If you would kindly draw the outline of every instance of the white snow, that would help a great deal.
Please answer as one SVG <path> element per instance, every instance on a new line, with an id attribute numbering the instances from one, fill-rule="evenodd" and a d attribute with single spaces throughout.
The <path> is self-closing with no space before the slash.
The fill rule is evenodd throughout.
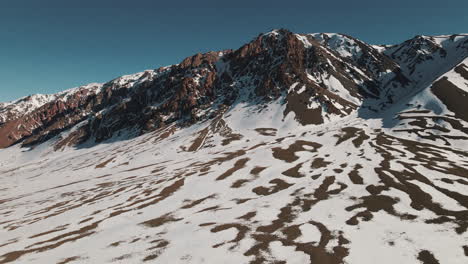
<path id="1" fill-rule="evenodd" d="M 344 99 L 357 105 L 361 104 L 360 103 L 359 99 L 356 98 L 352 96 L 348 90 L 341 84 L 341 82 L 332 75 L 330 75 L 326 78 L 322 79 L 322 80 L 327 87 L 329 87 L 329 90 L 333 92 L 338 95 Z"/>

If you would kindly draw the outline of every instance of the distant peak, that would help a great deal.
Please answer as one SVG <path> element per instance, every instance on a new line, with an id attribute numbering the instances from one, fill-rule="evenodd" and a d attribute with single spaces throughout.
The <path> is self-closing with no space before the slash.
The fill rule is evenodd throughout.
<path id="1" fill-rule="evenodd" d="M 283 36 L 288 34 L 292 34 L 293 33 L 289 30 L 284 28 L 279 28 L 281 29 L 274 29 L 270 31 L 260 35 L 264 36 Z"/>

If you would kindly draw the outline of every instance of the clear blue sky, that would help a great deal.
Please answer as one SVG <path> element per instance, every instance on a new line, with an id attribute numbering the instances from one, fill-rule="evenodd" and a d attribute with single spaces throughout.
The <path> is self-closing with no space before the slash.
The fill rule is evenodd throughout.
<path id="1" fill-rule="evenodd" d="M 337 32 L 349 34 L 368 42 L 378 44 L 388 44 L 397 43 L 419 34 L 442 34 L 468 32 L 468 0 L 394 0 L 390 1 L 370 0 L 329 0 L 321 1 L 275 0 L 263 1 L 259 0 L 203 1 L 168 0 L 162 1 L 152 0 L 82 0 L 78 1 L 64 0 L 10 0 L 0 2 L 0 101 L 6 101 L 34 93 L 51 93 L 92 82 L 104 82 L 119 76 L 180 62 L 184 58 L 195 53 L 239 47 L 261 33 L 276 28 L 286 28 L 299 33 L 324 32 Z"/>

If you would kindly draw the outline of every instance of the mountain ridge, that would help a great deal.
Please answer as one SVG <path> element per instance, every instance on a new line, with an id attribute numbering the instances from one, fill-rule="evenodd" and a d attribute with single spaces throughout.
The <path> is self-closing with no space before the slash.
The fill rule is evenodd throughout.
<path id="1" fill-rule="evenodd" d="M 303 125 L 323 123 L 327 119 L 348 115 L 360 105 L 363 98 L 370 102 L 368 108 L 378 111 L 375 107 L 380 104 L 379 108 L 392 103 L 399 92 L 393 92 L 406 86 L 418 86 L 423 74 L 419 73 L 419 80 L 414 78 L 415 85 L 409 80 L 417 65 L 428 60 L 425 56 L 432 56 L 420 45 L 430 45 L 431 52 L 446 52 L 441 41 L 433 42 L 434 37 L 416 37 L 401 44 L 387 48 L 387 52 L 375 49 L 370 45 L 346 35 L 326 33 L 304 34 L 295 34 L 287 30 L 281 29 L 258 35 L 256 39 L 235 51 L 229 50 L 199 54 L 184 59 L 181 63 L 116 78 L 102 85 L 90 84 L 96 86 L 96 91 L 87 91 L 95 99 L 86 104 L 89 109 L 85 111 L 73 108 L 80 102 L 72 102 L 71 107 L 67 107 L 56 100 L 45 101 L 41 106 L 37 105 L 28 114 L 48 103 L 53 103 L 52 110 L 44 115 L 49 115 L 45 122 L 39 117 L 33 117 L 28 120 L 14 123 L 14 127 L 23 127 L 23 130 L 12 131 L 5 123 L 11 119 L 18 120 L 18 113 L 13 114 L 2 107 L 0 117 L 4 124 L 0 125 L 0 129 L 6 137 L 0 137 L 0 147 L 4 147 L 20 142 L 27 145 L 39 143 L 84 120 L 82 115 L 88 115 L 88 120 L 93 120 L 95 127 L 106 126 L 105 121 L 100 121 L 101 108 L 118 108 L 115 103 L 123 99 L 123 107 L 133 104 L 137 107 L 145 109 L 149 114 L 132 113 L 145 119 L 145 123 L 136 124 L 142 132 L 158 128 L 168 112 L 172 112 L 174 121 L 188 115 L 189 123 L 193 123 L 200 118 L 196 112 L 207 111 L 197 108 L 207 103 L 217 105 L 224 103 L 229 105 L 247 86 L 255 86 L 254 94 L 268 100 L 286 96 L 286 101 L 296 102 L 288 105 L 285 115 L 292 111 Z M 305 85 L 310 88 L 305 89 L 313 101 L 297 103 L 300 96 L 294 92 L 294 87 L 287 95 L 282 94 L 287 87 L 292 87 L 294 83 L 301 89 Z M 401 54 L 409 53 L 404 45 L 416 45 L 421 48 L 422 55 L 410 55 L 419 58 L 416 62 L 405 61 Z M 79 112 L 78 116 L 66 117 L 75 121 L 67 124 L 60 120 L 54 123 L 53 119 L 63 111 Z M 85 137 L 94 137 L 99 141 L 112 136 L 105 127 L 95 135 L 85 135 Z M 149 93 L 163 93 L 146 102 L 144 98 Z M 453 42 L 462 35 L 445 36 L 445 43 L 449 40 Z M 101 92 L 108 97 L 115 97 L 114 101 L 106 101 L 99 97 Z M 141 94 L 134 101 L 131 93 L 139 89 Z M 173 80 L 178 77 L 174 84 L 163 78 L 166 73 Z M 282 58 L 283 48 L 293 53 Z M 305 56 L 312 56 L 313 63 L 303 64 L 309 60 Z M 468 48 L 465 39 L 465 49 L 459 48 L 466 55 Z M 380 89 L 385 89 L 386 98 L 382 98 Z M 251 66 L 251 70 L 241 70 L 239 67 Z M 265 67 L 272 67 L 273 72 L 267 73 Z M 161 79 L 159 84 L 154 83 L 153 77 Z M 165 105 L 157 100 L 171 100 Z M 447 62 L 447 71 L 454 62 Z M 163 109 L 154 111 L 154 104 Z M 402 67 L 410 67 L 403 74 Z M 124 128 L 125 124 L 119 124 L 119 129 Z M 279 66 L 270 60 L 278 60 Z M 177 94 L 171 94 L 174 86 Z M 76 100 L 84 100 L 80 94 Z M 122 88 L 132 88 L 128 92 Z M 154 91 L 141 91 L 148 88 Z M 452 56 L 461 56 L 448 52 Z M 431 81 L 426 81 L 425 85 L 429 85 Z M 147 88 L 138 88 L 146 84 Z M 311 104 L 315 104 L 315 108 L 310 108 Z M 257 66 L 251 64 L 256 60 Z M 412 66 L 401 66 L 405 63 Z M 87 89 L 86 85 L 79 89 Z M 58 95 L 50 95 L 51 99 Z M 327 113 L 322 112 L 326 107 Z"/>

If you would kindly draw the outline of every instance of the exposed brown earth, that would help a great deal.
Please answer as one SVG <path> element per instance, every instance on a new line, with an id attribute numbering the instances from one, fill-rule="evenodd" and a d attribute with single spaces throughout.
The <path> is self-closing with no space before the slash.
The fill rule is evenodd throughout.
<path id="1" fill-rule="evenodd" d="M 303 164 L 304 163 L 300 163 L 296 165 L 296 166 L 289 169 L 283 172 L 282 173 L 282 174 L 290 177 L 297 178 L 305 177 L 305 175 L 301 174 L 299 171 L 301 168 Z"/>
<path id="2" fill-rule="evenodd" d="M 464 64 L 460 64 L 459 66 L 455 67 L 454 71 L 461 75 L 465 80 L 468 80 L 468 66 Z"/>
<path id="3" fill-rule="evenodd" d="M 260 135 L 267 136 L 276 136 L 276 133 L 277 129 L 273 128 L 256 128 L 255 131 L 257 131 Z"/>
<path id="4" fill-rule="evenodd" d="M 354 184 L 363 184 L 364 182 L 362 177 L 360 176 L 359 171 L 362 167 L 363 169 L 362 165 L 358 164 L 357 163 L 351 172 L 349 172 L 349 176 L 351 180 Z"/>
<path id="5" fill-rule="evenodd" d="M 314 152 L 319 148 L 321 147 L 321 144 L 314 142 L 305 141 L 301 140 L 299 140 L 294 143 L 290 145 L 287 149 L 278 148 L 274 148 L 272 149 L 273 153 L 273 156 L 278 159 L 281 160 L 288 162 L 293 162 L 300 158 L 295 155 L 296 152 L 305 151 Z M 311 150 L 304 148 L 304 146 L 308 146 L 314 148 Z"/>
<path id="6" fill-rule="evenodd" d="M 418 258 L 421 262 L 421 263 L 426 264 L 439 264 L 439 262 L 434 256 L 432 253 L 426 250 L 424 250 L 420 252 L 419 251 Z"/>
<path id="7" fill-rule="evenodd" d="M 106 165 L 113 161 L 115 158 L 113 158 L 115 157 L 111 158 L 103 162 L 98 164 L 98 165 L 95 166 L 95 168 L 102 168 L 106 167 Z"/>
<path id="8" fill-rule="evenodd" d="M 261 186 L 253 189 L 251 190 L 258 195 L 270 195 L 272 194 L 288 188 L 294 184 L 290 184 L 280 179 L 274 179 L 268 182 L 274 186 L 268 187 Z"/>
<path id="9" fill-rule="evenodd" d="M 450 111 L 454 112 L 456 116 L 462 119 L 468 123 L 468 112 L 466 109 L 466 102 L 468 99 L 468 93 L 462 90 L 453 84 L 445 77 L 438 81 L 433 84 L 431 90 L 447 107 Z"/>
<path id="10" fill-rule="evenodd" d="M 160 217 L 146 221 L 140 224 L 147 226 L 148 227 L 158 227 L 167 223 L 177 221 L 183 220 L 181 219 L 177 219 L 173 217 L 170 215 L 165 215 Z"/>

